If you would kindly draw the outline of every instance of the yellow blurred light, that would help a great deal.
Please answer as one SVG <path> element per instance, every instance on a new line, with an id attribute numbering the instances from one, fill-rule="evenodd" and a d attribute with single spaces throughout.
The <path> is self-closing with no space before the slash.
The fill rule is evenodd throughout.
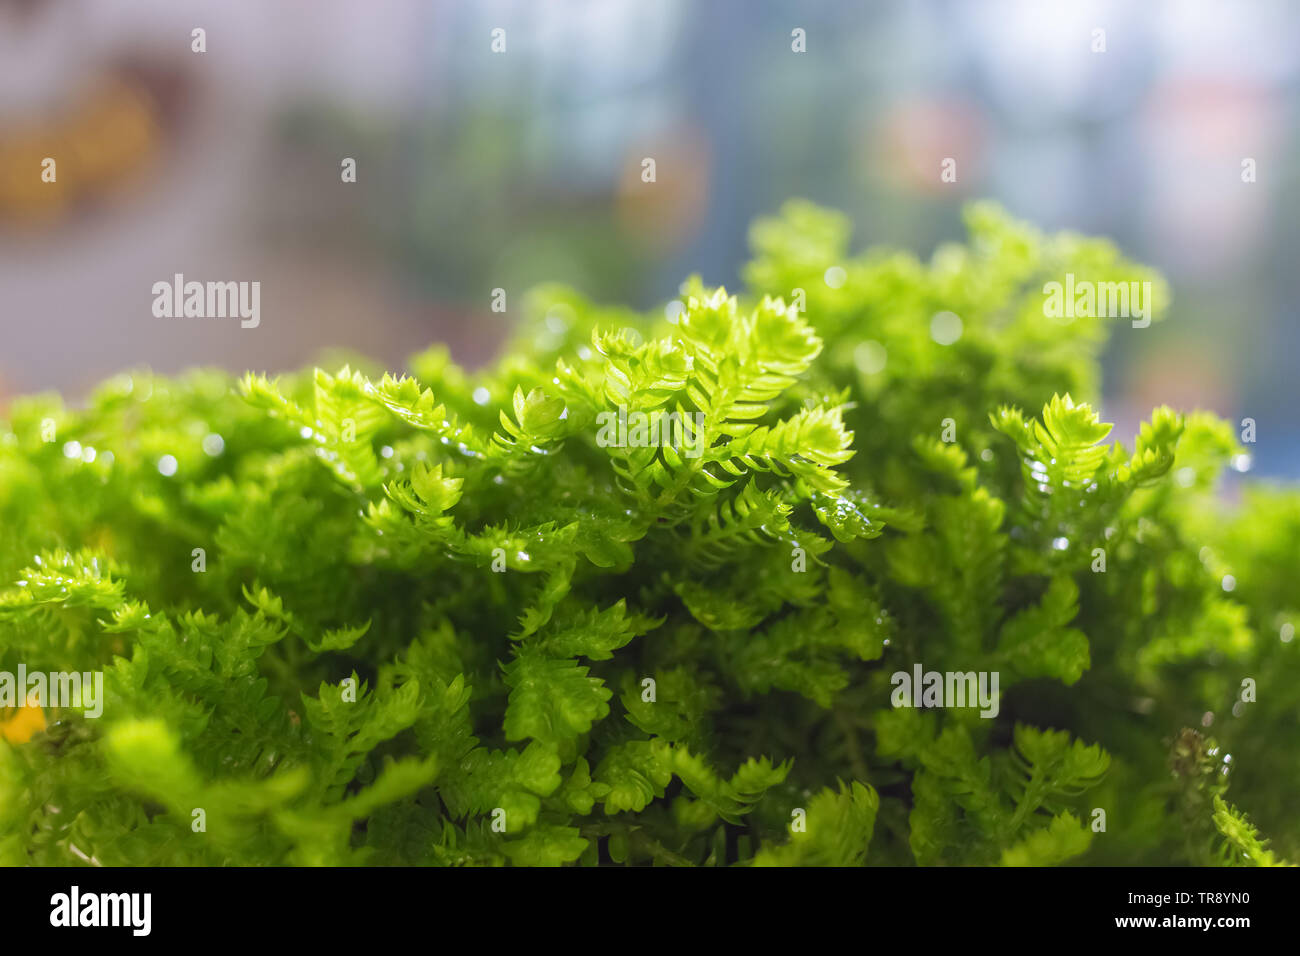
<path id="1" fill-rule="evenodd" d="M 158 147 L 159 129 L 152 100 L 135 85 L 114 79 L 96 91 L 68 115 L 37 121 L 0 133 L 0 219 L 31 223 L 56 219 L 65 214 L 74 203 L 113 192 L 123 180 L 143 167 Z M 48 157 L 55 160 L 55 181 L 43 180 L 43 160 Z"/>
<path id="2" fill-rule="evenodd" d="M 15 715 L 6 721 L 0 721 L 0 735 L 11 744 L 20 744 L 28 742 L 32 737 L 45 729 L 46 723 L 43 709 L 36 705 L 34 698 L 30 698 L 24 706 L 18 707 Z"/>

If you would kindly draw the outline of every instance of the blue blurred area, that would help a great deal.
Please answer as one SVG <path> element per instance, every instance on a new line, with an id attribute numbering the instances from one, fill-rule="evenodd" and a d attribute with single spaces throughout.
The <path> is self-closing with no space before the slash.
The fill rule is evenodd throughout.
<path id="1" fill-rule="evenodd" d="M 451 96 L 433 111 L 434 123 L 499 111 L 518 124 L 520 152 L 496 188 L 538 204 L 536 229 L 547 237 L 557 211 L 575 217 L 604 250 L 633 260 L 633 269 L 605 266 L 581 244 L 532 239 L 487 245 L 523 262 L 495 260 L 488 271 L 528 270 L 527 254 L 597 294 L 647 305 L 671 295 L 681 277 L 698 270 L 708 281 L 733 284 L 745 258 L 747 225 L 791 196 L 804 196 L 850 212 L 860 241 L 899 244 L 926 254 L 941 241 L 960 236 L 960 205 L 971 197 L 991 196 L 1038 225 L 1112 236 L 1130 256 L 1162 268 L 1176 292 L 1170 321 L 1146 330 L 1118 330 L 1105 366 L 1110 414 L 1130 426 L 1156 402 L 1199 407 L 1258 422 L 1257 472 L 1300 475 L 1300 425 L 1291 400 L 1291 367 L 1300 350 L 1296 258 L 1300 162 L 1297 158 L 1300 4 L 1273 2 L 1167 3 L 919 2 L 801 4 L 728 0 L 703 4 L 569 3 L 456 7 L 449 23 L 453 34 L 480 38 L 499 25 L 516 44 L 495 59 L 481 42 L 450 50 Z M 651 209 L 627 185 L 642 154 L 658 158 L 658 189 Z M 516 233 L 515 197 L 497 220 L 503 237 Z M 938 182 L 942 158 L 957 159 L 958 183 Z M 806 53 L 791 50 L 796 27 L 806 32 Z M 1245 159 L 1254 159 L 1255 182 L 1242 182 Z M 605 220 L 611 204 L 626 215 Z"/>

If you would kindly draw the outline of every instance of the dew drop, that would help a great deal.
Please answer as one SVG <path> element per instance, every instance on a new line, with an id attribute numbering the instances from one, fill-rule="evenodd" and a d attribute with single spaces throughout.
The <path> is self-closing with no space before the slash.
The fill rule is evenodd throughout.
<path id="1" fill-rule="evenodd" d="M 887 352 L 884 346 L 876 340 L 868 340 L 860 343 L 856 346 L 853 355 L 854 364 L 861 373 L 869 375 L 879 373 L 885 369 L 887 362 Z"/>
<path id="2" fill-rule="evenodd" d="M 935 314 L 932 318 L 930 324 L 930 335 L 933 341 L 944 346 L 952 345 L 960 339 L 963 333 L 963 323 L 959 316 L 951 312 L 944 311 Z"/>

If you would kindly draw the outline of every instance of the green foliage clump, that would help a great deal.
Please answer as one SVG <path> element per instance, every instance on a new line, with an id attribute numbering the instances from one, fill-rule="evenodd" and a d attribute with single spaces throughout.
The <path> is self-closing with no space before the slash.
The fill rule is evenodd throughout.
<path id="1" fill-rule="evenodd" d="M 1161 407 L 1125 447 L 1091 407 L 1110 318 L 1047 319 L 1041 287 L 1068 272 L 1097 281 L 1151 281 L 1157 308 L 1169 299 L 1162 281 L 1097 239 L 1043 235 L 987 204 L 969 209 L 970 240 L 922 260 L 898 251 L 849 252 L 846 220 L 803 202 L 755 225 L 743 297 L 688 280 L 678 309 L 648 315 L 595 305 L 563 287 L 535 289 L 515 339 L 494 367 L 470 374 L 434 347 L 399 377 L 356 366 L 288 377 L 122 374 L 79 409 L 46 395 L 14 402 L 0 428 L 0 670 L 103 672 L 102 717 L 74 705 L 5 711 L 0 753 L 0 859 L 9 864 L 856 865 L 1275 863 L 1300 857 L 1297 750 L 1300 494 L 1259 488 L 1232 510 L 1217 496 L 1220 473 L 1243 452 L 1227 422 Z M 893 674 L 925 670 L 1000 675 L 998 710 L 896 706 Z M 648 421 L 664 428 L 658 441 L 634 439 Z"/>

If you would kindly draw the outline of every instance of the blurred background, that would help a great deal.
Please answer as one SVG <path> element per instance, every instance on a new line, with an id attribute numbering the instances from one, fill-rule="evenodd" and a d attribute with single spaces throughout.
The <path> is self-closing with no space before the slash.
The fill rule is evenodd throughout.
<path id="1" fill-rule="evenodd" d="M 0 397 L 56 387 L 75 397 L 112 372 L 145 364 L 165 373 L 200 364 L 274 371 L 298 367 L 334 346 L 358 349 L 391 366 L 437 339 L 470 367 L 490 359 L 530 283 L 562 279 L 594 297 L 646 308 L 672 297 L 687 274 L 736 287 L 750 221 L 797 195 L 847 211 L 856 223 L 855 246 L 883 241 L 928 256 L 938 242 L 961 238 L 960 205 L 989 196 L 1044 228 L 1110 235 L 1131 257 L 1163 269 L 1175 292 L 1169 321 L 1115 339 L 1106 360 L 1106 413 L 1123 439 L 1155 403 L 1257 420 L 1256 474 L 1300 476 L 1300 426 L 1293 369 L 1300 354 L 1300 4 L 1291 0 L 1072 2 L 1065 0 L 912 0 L 802 3 L 761 0 L 382 0 L 193 0 L 0 0 Z M 261 281 L 261 322 L 155 319 L 151 286 L 180 272 L 192 279 Z M 39 156 L 64 156 L 57 185 L 39 182 Z M 645 156 L 656 158 L 657 189 L 639 189 Z M 940 160 L 958 158 L 958 182 L 939 183 Z M 342 158 L 357 160 L 357 182 L 341 183 Z M 506 289 L 507 313 L 491 312 L 492 289 Z M 192 52 L 194 28 L 205 30 L 206 53 Z M 806 31 L 806 53 L 792 52 L 794 29 Z M 1254 159 L 1256 182 L 1242 182 L 1243 159 Z M 504 30 L 505 52 L 492 52 L 493 30 Z"/>

